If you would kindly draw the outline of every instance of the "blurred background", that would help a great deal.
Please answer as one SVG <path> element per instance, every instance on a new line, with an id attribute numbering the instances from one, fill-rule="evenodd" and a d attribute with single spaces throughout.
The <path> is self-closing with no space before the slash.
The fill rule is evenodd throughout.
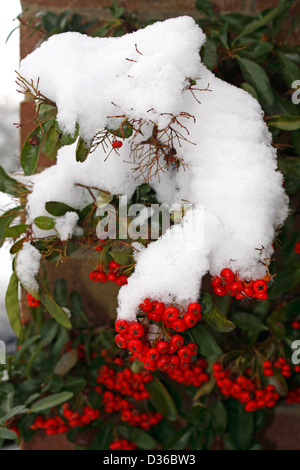
<path id="1" fill-rule="evenodd" d="M 11 0 L 8 2 L 1 2 L 0 9 L 0 51 L 1 63 L 0 86 L 0 164 L 6 171 L 11 172 L 15 171 L 18 167 L 19 155 L 19 132 L 17 128 L 14 124 L 19 122 L 19 105 L 21 97 L 16 90 L 15 79 L 15 70 L 17 70 L 19 65 L 19 29 L 17 28 L 11 35 L 7 41 L 7 39 L 11 31 L 18 26 L 17 16 L 21 11 L 20 0 Z M 12 331 L 6 316 L 5 303 L 5 293 L 11 272 L 11 258 L 7 242 L 0 249 L 0 340 L 5 341 L 8 354 L 14 351 L 15 343 L 15 336 Z M 0 191 L 0 213 L 5 212 L 12 204 L 11 198 Z"/>

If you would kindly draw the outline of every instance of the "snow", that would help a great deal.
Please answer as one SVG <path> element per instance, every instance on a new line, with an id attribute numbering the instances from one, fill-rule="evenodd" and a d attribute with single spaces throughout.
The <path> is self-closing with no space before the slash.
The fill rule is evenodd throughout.
<path id="1" fill-rule="evenodd" d="M 134 319 L 140 302 L 145 297 L 184 305 L 198 299 L 203 276 L 207 273 L 218 274 L 225 267 L 229 267 L 246 279 L 256 279 L 266 275 L 266 266 L 273 253 L 272 244 L 279 226 L 283 224 L 288 214 L 288 199 L 282 187 L 283 177 L 277 168 L 276 151 L 271 144 L 271 135 L 263 119 L 263 112 L 258 102 L 246 92 L 218 79 L 201 63 L 198 50 L 205 38 L 201 30 L 190 17 L 180 17 L 151 25 L 144 29 L 120 38 L 89 38 L 74 32 L 52 37 L 22 62 L 20 71 L 27 79 L 40 80 L 40 91 L 57 104 L 59 125 L 71 134 L 77 121 L 80 126 L 80 134 L 87 140 L 106 126 L 116 128 L 122 120 L 107 118 L 112 115 L 125 115 L 131 119 L 141 120 L 143 135 L 134 135 L 128 139 L 122 139 L 123 147 L 110 153 L 100 146 L 82 163 L 75 160 L 75 144 L 59 150 L 57 164 L 38 174 L 21 179 L 34 187 L 28 199 L 27 212 L 28 224 L 37 216 L 46 215 L 45 201 L 60 201 L 80 210 L 94 199 L 82 185 L 89 186 L 115 194 L 130 197 L 137 186 L 144 182 L 142 175 L 133 171 L 132 156 L 137 145 L 150 138 L 154 122 L 161 128 L 167 125 L 175 114 L 187 113 L 179 117 L 181 124 L 173 122 L 173 145 L 184 164 L 177 169 L 174 165 L 151 179 L 150 183 L 157 193 L 160 202 L 171 205 L 185 201 L 193 205 L 180 224 L 175 225 L 156 241 L 152 241 L 147 248 L 135 253 L 137 264 L 134 272 L 120 291 L 118 313 L 120 318 Z M 64 228 L 62 219 L 56 222 L 63 240 L 75 227 L 75 215 L 73 220 L 68 217 Z M 188 78 L 197 80 L 194 90 L 195 98 L 186 85 Z M 184 138 L 178 140 L 174 135 L 179 131 Z M 162 154 L 160 165 L 166 165 Z M 98 190 L 93 189 L 93 195 L 97 198 Z"/>
<path id="2" fill-rule="evenodd" d="M 125 114 L 130 118 L 152 120 L 162 125 L 168 119 L 160 113 L 176 113 L 182 109 L 182 91 L 186 78 L 199 75 L 199 50 L 204 41 L 205 37 L 192 18 L 184 17 L 156 23 L 144 29 L 120 38 L 93 38 L 77 33 L 69 33 L 53 36 L 39 48 L 22 61 L 20 71 L 21 75 L 36 82 L 39 78 L 39 88 L 42 93 L 58 105 L 58 121 L 61 128 L 72 135 L 77 121 L 80 127 L 80 135 L 88 141 L 101 129 L 107 126 L 112 128 L 115 120 L 107 117 Z"/>
<path id="3" fill-rule="evenodd" d="M 77 213 L 75 212 L 71 212 L 69 211 L 63 216 L 57 218 L 56 221 L 55 225 L 55 229 L 58 233 L 59 236 L 62 241 L 65 241 L 72 237 L 73 233 L 75 230 L 79 217 Z"/>
<path id="4" fill-rule="evenodd" d="M 21 284 L 27 291 L 34 292 L 38 292 L 39 288 L 36 278 L 39 270 L 41 257 L 40 252 L 29 242 L 24 243 L 22 248 L 19 252 L 16 259 L 16 273 Z"/>

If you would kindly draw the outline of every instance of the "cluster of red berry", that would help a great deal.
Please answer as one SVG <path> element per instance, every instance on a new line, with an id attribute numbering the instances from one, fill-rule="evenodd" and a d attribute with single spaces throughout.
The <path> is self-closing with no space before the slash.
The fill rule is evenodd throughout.
<path id="1" fill-rule="evenodd" d="M 300 321 L 297 321 L 295 320 L 291 322 L 291 327 L 294 329 L 300 329 Z"/>
<path id="2" fill-rule="evenodd" d="M 268 285 L 267 283 L 270 281 L 270 276 L 265 276 L 264 279 L 252 280 L 247 281 L 243 280 L 238 276 L 235 276 L 233 272 L 229 268 L 225 268 L 221 271 L 220 276 L 214 276 L 211 281 L 212 286 L 214 291 L 216 295 L 221 296 L 229 295 L 239 300 L 247 298 L 254 298 L 262 300 L 266 300 L 268 297 L 267 291 Z"/>
<path id="3" fill-rule="evenodd" d="M 209 380 L 209 377 L 205 370 L 207 367 L 207 362 L 203 359 L 199 359 L 194 362 L 190 364 L 188 368 L 182 370 L 180 367 L 173 369 L 167 369 L 167 375 L 173 380 L 184 385 L 189 386 L 191 385 L 196 387 L 200 387 Z"/>
<path id="4" fill-rule="evenodd" d="M 291 404 L 295 403 L 299 403 L 300 405 L 300 387 L 296 388 L 298 389 L 288 391 L 288 392 L 285 398 L 286 403 Z"/>
<path id="5" fill-rule="evenodd" d="M 113 450 L 135 450 L 137 446 L 136 445 L 134 442 L 129 441 L 125 439 L 118 439 L 110 444 L 110 449 Z"/>
<path id="6" fill-rule="evenodd" d="M 27 301 L 29 306 L 33 307 L 37 307 L 41 305 L 41 302 L 34 297 L 29 293 L 27 293 Z"/>
<path id="7" fill-rule="evenodd" d="M 69 403 L 65 403 L 62 407 L 63 411 L 62 412 L 63 417 L 67 420 L 67 422 L 63 420 L 59 415 L 46 418 L 41 415 L 37 416 L 34 422 L 30 427 L 34 430 L 40 429 L 44 429 L 47 435 L 53 435 L 67 432 L 71 428 L 77 427 L 84 426 L 95 420 L 99 418 L 100 414 L 99 410 L 93 408 L 89 406 L 85 406 L 82 414 L 79 413 L 70 409 Z"/>
<path id="8" fill-rule="evenodd" d="M 150 398 L 149 394 L 145 387 L 145 384 L 151 382 L 153 379 L 152 375 L 147 371 L 143 371 L 140 373 L 136 373 L 132 372 L 130 368 L 126 368 L 121 371 L 116 372 L 113 368 L 108 367 L 107 365 L 103 365 L 99 370 L 98 376 L 96 382 L 105 385 L 106 388 L 119 392 L 121 395 L 126 396 L 134 397 L 137 401 Z M 95 391 L 99 394 L 99 389 Z M 123 361 L 120 357 L 115 359 L 120 359 Z"/>
<path id="9" fill-rule="evenodd" d="M 283 357 L 279 357 L 274 363 L 268 360 L 263 362 L 263 372 L 265 376 L 273 376 L 274 374 L 274 367 L 280 369 L 283 376 L 287 378 L 291 377 L 291 367 L 286 361 Z M 299 366 L 295 366 L 295 371 L 298 372 L 300 371 L 300 367 Z"/>
<path id="10" fill-rule="evenodd" d="M 120 395 L 114 393 L 110 391 L 105 391 L 103 395 L 104 412 L 110 413 L 121 412 L 121 419 L 126 422 L 133 426 L 138 427 L 145 430 L 149 430 L 153 426 L 157 425 L 162 419 L 162 415 L 157 412 L 140 412 L 139 410 L 135 409 L 134 404 L 125 399 Z"/>
<path id="11" fill-rule="evenodd" d="M 133 356 L 143 363 L 145 369 L 153 371 L 157 369 L 164 371 L 177 368 L 177 367 L 188 368 L 193 356 L 197 355 L 197 346 L 191 342 L 184 345 L 185 340 L 183 336 L 175 333 L 183 332 L 189 328 L 194 327 L 201 318 L 201 307 L 199 303 L 191 303 L 188 307 L 187 312 L 181 311 L 176 306 L 171 306 L 165 307 L 164 302 L 152 301 L 146 298 L 139 307 L 141 311 L 145 314 L 142 319 L 144 325 L 138 321 L 130 322 L 120 319 L 116 321 L 115 328 L 118 333 L 115 338 L 116 343 L 120 348 L 129 350 Z M 154 340 L 150 340 L 148 333 L 153 337 L 153 332 L 149 328 L 151 322 L 158 324 Z"/>
<path id="12" fill-rule="evenodd" d="M 90 280 L 94 282 L 106 283 L 107 281 L 111 281 L 116 283 L 117 285 L 122 286 L 126 284 L 127 284 L 127 276 L 124 274 L 119 274 L 120 264 L 112 260 L 109 264 L 109 272 L 105 273 L 103 269 L 97 269 L 90 272 L 89 275 Z"/>
<path id="13" fill-rule="evenodd" d="M 274 385 L 269 385 L 265 388 L 259 388 L 253 379 L 252 381 L 250 377 L 251 370 L 246 370 L 243 376 L 237 376 L 228 368 L 224 370 L 220 363 L 215 363 L 213 366 L 213 374 L 216 380 L 217 385 L 220 389 L 221 393 L 226 396 L 235 398 L 241 403 L 245 405 L 245 411 L 252 412 L 265 407 L 270 408 L 276 405 L 276 404 L 279 399 L 279 394 L 277 393 Z"/>

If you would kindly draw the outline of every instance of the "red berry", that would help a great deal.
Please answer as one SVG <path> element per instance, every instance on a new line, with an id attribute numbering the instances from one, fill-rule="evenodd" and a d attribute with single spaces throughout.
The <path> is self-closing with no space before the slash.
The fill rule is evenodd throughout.
<path id="1" fill-rule="evenodd" d="M 228 268 L 224 268 L 220 273 L 222 278 L 226 283 L 230 283 L 234 282 L 235 278 L 235 277 L 232 271 Z"/>
<path id="2" fill-rule="evenodd" d="M 180 332 L 184 332 L 187 328 L 185 322 L 181 319 L 177 319 L 176 321 L 172 322 L 172 327 L 175 331 Z"/>
<path id="3" fill-rule="evenodd" d="M 141 338 L 144 334 L 144 329 L 142 325 L 139 322 L 135 322 L 129 326 L 128 331 L 129 335 L 130 335 L 135 338 Z"/>
<path id="4" fill-rule="evenodd" d="M 181 347 L 180 347 L 177 354 L 180 359 L 185 359 L 185 360 L 190 358 L 192 354 L 192 353 L 191 349 L 187 346 L 183 346 Z"/>
<path id="5" fill-rule="evenodd" d="M 269 376 L 270 377 L 274 375 L 274 373 L 273 369 L 266 367 L 268 368 L 265 368 L 263 372 L 265 376 Z"/>
<path id="6" fill-rule="evenodd" d="M 157 348 L 150 348 L 147 352 L 146 356 L 149 361 L 154 361 L 158 359 L 160 355 L 160 354 Z"/>
<path id="7" fill-rule="evenodd" d="M 112 146 L 114 149 L 122 147 L 123 143 L 120 141 L 114 140 L 112 144 Z"/>
<path id="8" fill-rule="evenodd" d="M 151 302 L 148 298 L 144 300 L 139 306 L 140 309 L 145 313 L 150 312 L 152 309 L 152 304 Z"/>
<path id="9" fill-rule="evenodd" d="M 260 279 L 258 280 L 256 280 L 253 284 L 253 289 L 256 294 L 262 294 L 266 293 L 267 289 L 267 284 L 264 280 Z"/>
<path id="10" fill-rule="evenodd" d="M 118 333 L 126 333 L 128 330 L 128 322 L 125 320 L 118 319 L 115 324 L 115 328 Z"/>
<path id="11" fill-rule="evenodd" d="M 128 342 L 128 348 L 130 352 L 135 353 L 140 353 L 143 349 L 143 344 L 141 340 L 139 339 L 133 339 Z"/>
<path id="12" fill-rule="evenodd" d="M 244 286 L 243 285 L 241 282 L 237 281 L 234 282 L 230 284 L 231 291 L 235 292 L 236 293 L 240 292 L 242 291 Z"/>
<path id="13" fill-rule="evenodd" d="M 197 315 L 198 314 L 201 312 L 201 305 L 198 303 L 191 303 L 190 305 L 189 303 L 188 309 L 188 313 L 193 313 Z"/>
<path id="14" fill-rule="evenodd" d="M 197 345 L 194 343 L 188 343 L 187 345 L 190 349 L 192 351 L 192 355 L 196 355 L 197 353 L 197 349 L 198 351 Z"/>
<path id="15" fill-rule="evenodd" d="M 214 276 L 211 281 L 211 285 L 214 287 L 220 286 L 222 282 L 222 278 L 221 278 L 218 276 Z"/>
<path id="16" fill-rule="evenodd" d="M 165 308 L 165 306 L 163 302 L 157 302 L 155 305 L 155 311 L 159 316 L 163 315 Z"/>
<path id="17" fill-rule="evenodd" d="M 157 349 L 160 354 L 166 354 L 168 352 L 169 348 L 170 347 L 168 342 L 166 341 L 159 341 L 156 346 Z"/>
<path id="18" fill-rule="evenodd" d="M 162 314 L 162 318 L 164 321 L 173 322 L 178 319 L 179 315 L 179 312 L 177 308 L 172 306 L 165 308 L 163 315 Z"/>
<path id="19" fill-rule="evenodd" d="M 184 315 L 183 320 L 187 328 L 191 328 L 197 324 L 197 315 L 194 313 L 188 313 Z"/>
<path id="20" fill-rule="evenodd" d="M 216 295 L 217 294 L 219 296 L 224 296 L 226 295 L 226 291 L 224 287 L 222 286 L 216 286 L 218 287 L 214 287 L 214 291 Z"/>
<path id="21" fill-rule="evenodd" d="M 176 334 L 171 338 L 170 342 L 170 346 L 174 347 L 175 349 L 175 350 L 182 346 L 184 343 L 184 338 L 180 335 Z"/>
<path id="22" fill-rule="evenodd" d="M 128 344 L 126 340 L 123 335 L 119 334 L 117 334 L 115 338 L 115 341 L 118 347 L 124 349 L 126 349 Z"/>

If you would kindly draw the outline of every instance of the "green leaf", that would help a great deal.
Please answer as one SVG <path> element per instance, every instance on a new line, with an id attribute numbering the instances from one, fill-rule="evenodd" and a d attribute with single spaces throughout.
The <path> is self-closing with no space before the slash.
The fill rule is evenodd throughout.
<path id="1" fill-rule="evenodd" d="M 0 191 L 13 196 L 18 197 L 19 197 L 22 192 L 28 192 L 27 188 L 6 173 L 6 172 L 1 165 L 0 168 Z"/>
<path id="2" fill-rule="evenodd" d="M 19 211 L 24 207 L 20 206 L 11 209 L 1 215 L 0 220 L 0 248 L 3 244 L 5 239 L 5 235 L 4 234 L 6 230 L 10 225 L 15 218 L 19 215 Z"/>
<path id="3" fill-rule="evenodd" d="M 161 413 L 163 417 L 171 421 L 175 421 L 178 417 L 178 413 L 174 402 L 167 390 L 158 378 L 154 378 L 154 380 L 146 385 L 146 387 L 151 397 L 151 401 L 159 413 Z"/>
<path id="4" fill-rule="evenodd" d="M 205 44 L 201 50 L 201 54 L 202 62 L 206 65 L 208 69 L 212 71 L 217 65 L 217 61 L 218 57 L 217 52 L 217 45 L 216 41 L 211 38 L 208 37 L 205 43 Z"/>
<path id="5" fill-rule="evenodd" d="M 61 279 L 57 279 L 54 289 L 55 294 L 55 298 L 56 300 L 60 306 L 66 306 L 67 302 L 67 292 L 68 294 L 67 284 L 66 280 L 63 278 L 59 278 Z"/>
<path id="6" fill-rule="evenodd" d="M 212 425 L 215 431 L 222 434 L 226 431 L 228 422 L 226 409 L 224 405 L 221 401 L 217 401 L 214 405 L 211 411 L 212 411 Z"/>
<path id="7" fill-rule="evenodd" d="M 11 254 L 15 254 L 19 252 L 23 247 L 24 242 L 26 241 L 26 237 L 22 237 L 24 238 L 20 239 L 11 246 L 10 251 Z"/>
<path id="8" fill-rule="evenodd" d="M 297 80 L 299 79 L 299 68 L 297 64 L 283 53 L 284 52 L 278 51 L 277 50 L 277 55 L 279 59 L 279 61 L 281 73 L 285 81 L 286 85 L 290 88 L 292 83 Z"/>
<path id="9" fill-rule="evenodd" d="M 75 132 L 73 134 L 69 134 L 61 132 L 60 142 L 62 146 L 71 145 L 75 142 L 78 137 L 79 131 L 79 126 L 80 125 L 76 124 Z"/>
<path id="10" fill-rule="evenodd" d="M 17 434 L 13 431 L 3 427 L 0 427 L 0 439 L 5 439 L 12 440 L 17 439 Z"/>
<path id="11" fill-rule="evenodd" d="M 271 86 L 270 81 L 264 69 L 257 63 L 247 59 L 239 57 L 236 58 L 241 68 L 241 70 L 245 80 L 251 84 L 255 89 L 260 99 L 260 102 L 267 108 L 271 107 L 274 101 L 274 94 Z"/>
<path id="12" fill-rule="evenodd" d="M 266 14 L 261 18 L 256 19 L 254 20 L 244 28 L 242 32 L 237 36 L 233 42 L 234 45 L 237 41 L 243 37 L 248 35 L 253 32 L 267 25 L 275 18 L 280 14 L 285 3 L 285 0 L 279 0 L 278 5 L 277 7 L 272 9 Z"/>
<path id="13" fill-rule="evenodd" d="M 77 146 L 76 149 L 76 161 L 79 162 L 84 162 L 88 156 L 90 152 L 91 148 L 91 145 L 89 145 L 80 137 L 78 140 Z"/>
<path id="14" fill-rule="evenodd" d="M 203 318 L 208 325 L 215 330 L 223 333 L 227 333 L 233 331 L 235 328 L 235 324 L 226 318 L 221 311 L 217 306 L 218 305 L 214 305 L 212 311 L 211 309 L 208 313 L 204 312 L 203 314 Z"/>
<path id="15" fill-rule="evenodd" d="M 65 390 L 70 391 L 74 393 L 77 393 L 85 388 L 87 383 L 85 379 L 81 377 L 71 377 L 65 381 L 64 388 Z"/>
<path id="16" fill-rule="evenodd" d="M 288 292 L 298 284 L 300 280 L 300 269 L 296 269 L 289 267 L 284 269 L 276 276 L 274 284 L 270 292 L 269 296 L 271 300 L 272 300 L 281 295 Z"/>
<path id="17" fill-rule="evenodd" d="M 23 329 L 20 316 L 19 300 L 18 295 L 18 280 L 17 275 L 13 272 L 10 279 L 5 298 L 5 304 L 8 317 L 12 328 L 16 335 L 21 339 L 23 335 Z"/>
<path id="18" fill-rule="evenodd" d="M 111 251 L 110 254 L 114 261 L 118 263 L 122 266 L 127 266 L 127 265 L 132 263 L 132 259 L 128 254 L 120 252 L 115 252 Z"/>
<path id="19" fill-rule="evenodd" d="M 250 43 L 249 42 L 246 37 L 245 42 L 245 43 L 248 47 L 246 49 L 239 51 L 239 56 L 243 57 L 247 59 L 258 61 L 262 61 L 267 59 L 274 46 L 271 43 L 258 40 Z"/>
<path id="20" fill-rule="evenodd" d="M 130 426 L 129 430 L 130 434 L 130 440 L 136 444 L 139 447 L 143 449 L 150 450 L 155 449 L 156 445 L 156 441 L 154 440 L 152 436 L 140 429 L 133 427 Z"/>
<path id="21" fill-rule="evenodd" d="M 3 416 L 1 417 L 0 421 L 0 425 L 5 424 L 5 422 L 9 420 L 14 416 L 26 413 L 28 410 L 25 405 L 20 405 L 13 408 Z"/>
<path id="22" fill-rule="evenodd" d="M 238 328 L 247 331 L 258 332 L 263 331 L 268 329 L 266 326 L 260 319 L 253 315 L 248 313 L 242 312 L 233 312 L 231 316 L 231 317 L 235 323 Z"/>
<path id="23" fill-rule="evenodd" d="M 39 126 L 28 136 L 22 150 L 21 155 L 21 164 L 25 175 L 31 175 L 36 172 L 39 156 L 48 130 L 52 127 L 54 119 L 50 119 Z M 36 138 L 38 143 L 35 146 L 29 143 L 31 138 Z"/>
<path id="24" fill-rule="evenodd" d="M 206 357 L 211 359 L 217 361 L 223 353 L 213 336 L 206 330 L 198 324 L 190 332 L 190 333 L 194 341 L 198 348 L 199 353 Z"/>
<path id="25" fill-rule="evenodd" d="M 41 335 L 36 335 L 27 339 L 22 345 L 20 349 L 18 349 L 14 356 L 13 363 L 17 365 L 20 360 L 25 351 L 29 349 L 35 342 L 36 341 L 41 338 Z"/>
<path id="26" fill-rule="evenodd" d="M 65 215 L 68 212 L 76 211 L 75 209 L 68 205 L 64 203 L 60 202 L 52 201 L 50 201 L 45 204 L 45 207 L 48 213 L 50 213 L 52 215 L 57 217 Z"/>
<path id="27" fill-rule="evenodd" d="M 6 229 L 4 233 L 5 237 L 11 238 L 15 238 L 20 236 L 22 233 L 26 232 L 26 231 L 29 226 L 30 225 L 23 224 L 19 224 L 21 225 L 15 225 L 10 227 Z"/>
<path id="28" fill-rule="evenodd" d="M 70 320 L 67 315 L 64 311 L 54 300 L 51 295 L 45 292 L 42 292 L 40 296 L 40 300 L 43 305 L 53 318 L 59 323 L 66 328 L 70 329 L 72 326 Z"/>
<path id="29" fill-rule="evenodd" d="M 40 400 L 35 403 L 34 404 L 29 411 L 31 413 L 35 413 L 48 409 L 53 408 L 53 407 L 68 401 L 73 397 L 73 393 L 71 392 L 61 392 L 59 393 L 50 395 Z"/>
<path id="30" fill-rule="evenodd" d="M 246 91 L 250 94 L 257 100 L 259 101 L 259 99 L 256 90 L 248 83 L 244 82 L 241 84 L 241 88 Z"/>
<path id="31" fill-rule="evenodd" d="M 162 449 L 165 450 L 181 450 L 185 449 L 188 445 L 190 441 L 191 436 L 194 431 L 194 429 L 190 427 L 186 427 L 182 429 L 181 429 L 173 434 L 163 445 Z"/>
<path id="32" fill-rule="evenodd" d="M 62 389 L 63 385 L 63 380 L 62 376 L 54 373 L 54 374 L 51 378 L 49 384 L 50 384 L 49 391 L 54 393 L 58 392 Z"/>
<path id="33" fill-rule="evenodd" d="M 203 13 L 211 19 L 213 19 L 214 15 L 214 13 L 212 5 L 210 1 L 208 0 L 197 0 L 195 5 L 198 10 L 202 13 Z"/>
<path id="34" fill-rule="evenodd" d="M 253 413 L 245 411 L 244 405 L 240 403 L 236 400 L 230 400 L 228 412 L 229 433 L 231 438 L 235 445 L 238 450 L 247 450 L 251 445 L 254 426 Z"/>
<path id="35" fill-rule="evenodd" d="M 39 216 L 34 219 L 34 223 L 39 229 L 44 230 L 50 230 L 54 228 L 55 226 L 55 221 L 53 218 L 45 216 Z"/>
<path id="36" fill-rule="evenodd" d="M 48 132 L 44 141 L 43 145 L 42 152 L 45 153 L 50 160 L 55 160 L 57 152 L 60 146 L 60 140 L 59 142 L 60 135 L 57 131 L 55 126 L 52 126 L 50 130 Z"/>
<path id="37" fill-rule="evenodd" d="M 113 422 L 111 421 L 107 421 L 103 427 L 98 431 L 94 439 L 87 449 L 88 450 L 109 450 L 109 446 L 112 441 L 113 435 Z"/>
<path id="38" fill-rule="evenodd" d="M 274 127 L 280 129 L 280 130 L 291 131 L 299 130 L 300 128 L 300 116 L 278 116 L 272 118 L 267 121 L 267 125 L 270 127 Z"/>
<path id="39" fill-rule="evenodd" d="M 64 375 L 70 371 L 75 365 L 78 361 L 78 354 L 76 350 L 72 348 L 72 350 L 67 352 L 62 356 L 61 356 L 56 365 L 54 369 L 54 373 L 60 375 Z"/>

